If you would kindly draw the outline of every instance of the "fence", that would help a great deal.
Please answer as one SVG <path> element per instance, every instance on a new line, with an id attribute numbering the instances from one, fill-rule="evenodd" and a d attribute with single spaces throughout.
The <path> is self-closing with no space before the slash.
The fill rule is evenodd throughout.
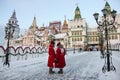
<path id="1" fill-rule="evenodd" d="M 10 46 L 9 49 L 9 61 L 23 60 L 27 60 L 27 59 L 39 57 L 40 54 L 45 53 L 48 51 L 47 47 L 40 47 L 42 46 L 38 47 L 24 47 L 20 46 L 15 48 L 16 47 Z M 2 46 L 0 46 L 0 62 L 4 62 L 6 53 L 6 48 L 5 48 Z"/>
<path id="2" fill-rule="evenodd" d="M 115 43 L 117 44 L 111 45 L 111 50 L 114 51 L 120 51 L 120 43 Z"/>

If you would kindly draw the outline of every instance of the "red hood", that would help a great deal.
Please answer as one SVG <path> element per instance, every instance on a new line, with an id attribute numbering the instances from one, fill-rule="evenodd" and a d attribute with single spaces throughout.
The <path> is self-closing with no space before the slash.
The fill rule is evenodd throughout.
<path id="1" fill-rule="evenodd" d="M 49 46 L 50 47 L 54 47 L 51 43 Z"/>

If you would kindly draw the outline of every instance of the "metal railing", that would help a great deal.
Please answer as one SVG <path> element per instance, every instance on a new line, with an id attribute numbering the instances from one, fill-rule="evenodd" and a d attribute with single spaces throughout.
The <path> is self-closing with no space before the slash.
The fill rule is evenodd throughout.
<path id="1" fill-rule="evenodd" d="M 47 47 L 24 47 L 24 48 L 21 46 L 20 46 L 16 48 L 12 46 L 10 46 L 9 49 L 9 61 L 15 61 L 22 60 L 26 60 L 30 58 L 34 58 L 39 57 L 40 54 L 47 53 L 48 50 Z M 5 58 L 6 52 L 5 54 L 6 50 L 3 46 L 0 46 L 0 63 L 2 61 L 4 64 Z"/>

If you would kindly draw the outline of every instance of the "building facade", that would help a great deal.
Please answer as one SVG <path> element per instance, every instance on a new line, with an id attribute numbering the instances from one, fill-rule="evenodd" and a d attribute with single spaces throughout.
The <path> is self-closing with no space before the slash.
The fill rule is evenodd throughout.
<path id="1" fill-rule="evenodd" d="M 74 20 L 73 18 L 73 20 L 69 20 L 68 23 L 68 30 L 70 45 L 70 47 L 76 47 L 74 48 L 84 47 L 86 39 L 86 28 L 87 24 L 86 26 L 86 20 L 83 18 L 81 16 L 80 10 L 78 6 L 77 6 L 75 10 Z"/>
<path id="2" fill-rule="evenodd" d="M 100 26 L 93 27 L 95 28 L 91 27 L 91 28 L 88 26 L 86 21 L 85 18 L 82 18 L 80 10 L 78 6 L 77 6 L 74 13 L 74 19 L 70 20 L 69 19 L 67 23 L 66 17 L 62 25 L 61 21 L 54 21 L 49 23 L 49 26 L 43 26 L 39 27 L 37 26 L 36 17 L 34 17 L 32 25 L 29 28 L 23 35 L 19 37 L 20 27 L 19 29 L 18 21 L 16 17 L 16 15 L 15 10 L 13 13 L 8 23 L 11 23 L 15 25 L 16 26 L 15 30 L 14 37 L 11 41 L 11 44 L 14 45 L 31 46 L 38 46 L 36 45 L 44 46 L 48 46 L 49 42 L 51 39 L 51 37 L 55 37 L 53 38 L 57 41 L 55 42 L 61 41 L 67 49 L 68 48 L 83 48 L 83 49 L 96 46 L 97 48 L 102 43 L 104 43 L 105 46 L 104 39 L 105 41 L 105 35 L 103 30 L 102 35 L 99 31 L 98 33 L 98 27 Z M 108 34 L 109 34 L 109 38 L 111 45 L 120 44 L 120 14 L 117 14 L 115 21 L 114 27 L 115 25 L 116 29 L 110 30 Z M 107 8 L 108 14 L 107 19 L 110 20 L 111 20 L 111 8 L 108 2 L 107 1 L 104 7 L 106 10 Z M 104 20 L 102 16 L 101 15 L 100 21 L 102 21 Z M 101 37 L 101 35 L 103 37 L 103 41 Z"/>

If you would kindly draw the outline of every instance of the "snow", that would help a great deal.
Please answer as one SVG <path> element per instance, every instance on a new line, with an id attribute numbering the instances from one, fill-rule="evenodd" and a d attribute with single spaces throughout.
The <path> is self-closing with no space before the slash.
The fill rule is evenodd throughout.
<path id="1" fill-rule="evenodd" d="M 64 37 L 68 34 L 65 33 L 62 33 L 54 35 L 56 39 L 60 39 L 63 38 L 61 39 L 66 38 Z"/>
<path id="2" fill-rule="evenodd" d="M 27 60 L 23 60 L 15 61 L 10 62 L 10 67 L 8 68 L 7 66 L 3 66 L 3 63 L 0 62 L 0 80 L 120 80 L 120 53 L 118 51 L 114 52 L 113 51 L 112 57 L 114 67 L 115 65 L 116 71 L 112 71 L 104 73 L 102 72 L 102 68 L 104 64 L 104 59 L 101 59 L 100 57 L 100 53 L 99 51 L 83 52 L 78 52 L 76 51 L 74 55 L 73 51 L 69 51 L 65 57 L 66 59 L 66 67 L 63 69 L 64 73 L 62 74 L 57 74 L 57 72 L 60 69 L 55 68 L 54 70 L 56 73 L 54 74 L 49 74 L 48 71 L 47 63 L 48 55 L 47 53 L 41 54 L 40 53 L 39 57 L 33 58 Z"/>

